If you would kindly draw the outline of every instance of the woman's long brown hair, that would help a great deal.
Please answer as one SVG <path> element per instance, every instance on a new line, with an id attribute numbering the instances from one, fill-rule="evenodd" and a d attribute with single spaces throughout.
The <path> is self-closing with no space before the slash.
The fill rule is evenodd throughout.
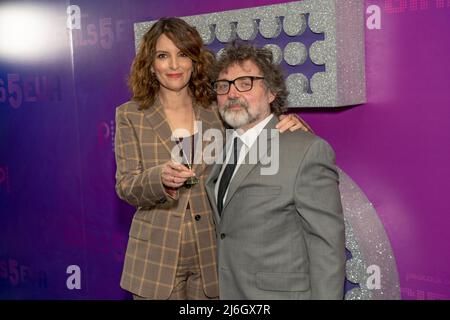
<path id="1" fill-rule="evenodd" d="M 140 107 L 144 109 L 148 108 L 154 103 L 160 88 L 159 82 L 151 71 L 151 67 L 155 59 L 155 51 L 156 43 L 159 37 L 164 34 L 184 53 L 193 61 L 193 70 L 189 84 L 189 90 L 194 102 L 207 108 L 213 101 L 215 97 L 210 85 L 210 73 L 212 65 L 214 62 L 214 55 L 205 47 L 199 34 L 195 28 L 191 26 L 183 20 L 178 18 L 162 18 L 155 23 L 143 37 L 137 54 L 132 64 L 130 75 L 128 81 L 128 85 L 132 93 L 132 99 L 139 103 Z"/>

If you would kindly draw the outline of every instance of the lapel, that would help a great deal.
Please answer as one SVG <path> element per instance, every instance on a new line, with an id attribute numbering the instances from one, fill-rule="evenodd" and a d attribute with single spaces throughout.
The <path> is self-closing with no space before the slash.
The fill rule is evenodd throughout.
<path id="1" fill-rule="evenodd" d="M 231 181 L 228 188 L 227 196 L 225 200 L 223 208 L 223 213 L 226 207 L 231 200 L 238 189 L 248 175 L 256 166 L 260 164 L 260 159 L 265 157 L 269 153 L 271 149 L 271 143 L 274 136 L 271 133 L 274 128 L 278 121 L 278 118 L 274 115 L 267 125 L 264 127 L 263 131 L 267 130 L 265 136 L 262 131 L 257 139 L 247 154 L 245 158 L 244 163 L 239 166 L 238 170 Z M 252 154 L 257 154 L 257 161 L 251 161 L 254 163 L 250 163 L 251 160 L 249 156 Z M 266 139 L 265 143 L 266 147 L 265 150 L 259 150 L 259 146 L 265 144 L 260 140 Z"/>
<path id="2" fill-rule="evenodd" d="M 212 141 L 203 141 L 204 132 L 209 129 L 214 128 L 216 117 L 214 110 L 205 108 L 199 105 L 194 105 L 195 121 L 197 121 L 198 127 L 198 139 L 195 146 L 195 160 L 192 168 L 198 178 L 205 168 L 206 164 L 203 160 L 204 148 Z M 172 135 L 172 131 L 162 106 L 158 99 L 157 99 L 152 107 L 146 109 L 145 117 L 146 119 L 154 129 L 162 144 L 170 154 L 176 146 L 175 141 L 171 140 Z"/>
<path id="3" fill-rule="evenodd" d="M 145 118 L 150 124 L 161 141 L 162 145 L 166 148 L 170 155 L 173 148 L 177 145 L 171 139 L 172 132 L 166 116 L 164 112 L 163 108 L 158 99 L 156 99 L 154 105 L 149 108 L 145 110 Z"/>
<path id="4" fill-rule="evenodd" d="M 217 209 L 217 203 L 215 193 L 215 185 L 221 169 L 222 165 L 220 164 L 214 164 L 212 169 L 207 179 L 205 184 L 205 188 L 213 210 L 216 221 L 220 222 L 220 216 Z"/>
<path id="5" fill-rule="evenodd" d="M 212 107 L 206 108 L 199 105 L 194 106 L 195 118 L 197 122 L 199 136 L 197 142 L 195 146 L 195 159 L 193 169 L 197 177 L 200 177 L 206 166 L 204 159 L 205 152 L 204 151 L 207 146 L 212 142 L 212 139 L 205 136 L 205 132 L 210 129 L 214 128 L 218 129 L 216 124 L 217 118 Z"/>

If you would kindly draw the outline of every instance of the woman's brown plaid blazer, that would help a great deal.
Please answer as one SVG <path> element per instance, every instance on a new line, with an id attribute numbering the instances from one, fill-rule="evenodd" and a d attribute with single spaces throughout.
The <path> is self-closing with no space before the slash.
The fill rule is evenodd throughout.
<path id="1" fill-rule="evenodd" d="M 142 111 L 135 102 L 128 102 L 116 108 L 116 117 L 115 153 L 117 166 L 116 177 L 116 191 L 119 197 L 137 208 L 131 225 L 123 272 L 120 284 L 122 288 L 140 296 L 152 299 L 167 299 L 172 292 L 179 254 L 182 222 L 188 203 L 195 222 L 196 237 L 205 294 L 210 297 L 218 297 L 218 283 L 216 257 L 216 239 L 211 208 L 205 191 L 204 184 L 211 168 L 203 162 L 192 167 L 201 182 L 189 189 L 183 187 L 179 189 L 178 195 L 175 200 L 166 194 L 160 178 L 162 165 L 171 159 L 171 152 L 176 144 L 171 139 L 171 130 L 161 105 L 158 103 Z M 223 129 L 222 123 L 215 108 L 206 108 L 195 106 L 196 120 L 201 121 L 203 132 L 211 128 Z M 203 142 L 203 149 L 207 146 L 208 142 Z"/>

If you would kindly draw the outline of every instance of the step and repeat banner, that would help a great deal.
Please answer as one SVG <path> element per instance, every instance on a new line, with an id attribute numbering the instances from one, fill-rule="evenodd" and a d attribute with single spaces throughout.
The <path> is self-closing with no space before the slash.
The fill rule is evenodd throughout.
<path id="1" fill-rule="evenodd" d="M 198 3 L 172 0 L 156 1 L 124 0 L 82 1 L 8 1 L 0 3 L 0 299 L 130 299 L 132 295 L 118 287 L 134 208 L 120 200 L 115 194 L 114 163 L 115 108 L 131 98 L 125 82 L 142 34 L 160 17 L 177 16 L 196 26 L 208 48 L 217 53 L 233 39 L 249 41 L 270 49 L 286 74 L 291 111 L 300 114 L 317 134 L 329 141 L 336 153 L 346 225 L 347 270 L 346 299 L 450 299 L 450 254 L 447 250 L 450 206 L 446 199 L 450 184 L 450 119 L 449 62 L 450 38 L 445 35 L 450 26 L 450 1 L 388 0 L 221 1 Z"/>

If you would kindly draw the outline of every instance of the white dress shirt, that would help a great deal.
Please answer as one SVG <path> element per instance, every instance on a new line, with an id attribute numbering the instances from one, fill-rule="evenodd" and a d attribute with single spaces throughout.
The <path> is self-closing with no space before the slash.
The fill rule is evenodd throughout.
<path id="1" fill-rule="evenodd" d="M 229 184 L 229 186 L 240 166 L 244 161 L 247 154 L 253 145 L 256 141 L 259 135 L 267 124 L 272 118 L 274 114 L 270 114 L 270 115 L 253 127 L 244 132 L 240 129 L 234 130 L 231 139 L 232 142 L 236 136 L 242 141 L 237 145 L 242 147 L 238 151 L 238 161 Z M 216 183 L 215 186 L 215 193 L 216 203 L 218 200 L 218 190 L 221 179 L 225 168 L 229 161 L 232 154 L 233 143 L 229 143 L 227 149 L 225 162 L 223 164 Z M 227 198 L 228 189 L 227 189 L 224 196 L 223 201 Z"/>

